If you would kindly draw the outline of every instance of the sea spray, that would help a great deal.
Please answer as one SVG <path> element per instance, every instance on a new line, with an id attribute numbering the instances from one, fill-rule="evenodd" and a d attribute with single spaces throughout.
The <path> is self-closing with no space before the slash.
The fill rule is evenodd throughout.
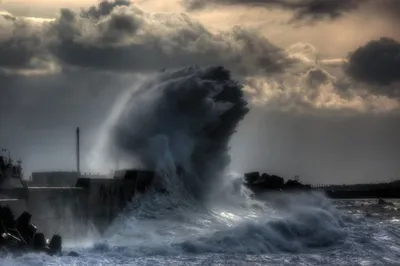
<path id="1" fill-rule="evenodd" d="M 157 171 L 158 177 L 157 181 L 170 191 L 179 186 L 176 182 L 181 182 L 187 192 L 195 198 L 202 198 L 214 188 L 218 187 L 221 180 L 229 163 L 228 143 L 238 123 L 248 111 L 247 104 L 244 98 L 241 85 L 237 82 L 231 79 L 229 71 L 221 67 L 214 67 L 204 68 L 191 67 L 178 70 L 161 72 L 134 87 L 130 93 L 126 95 L 122 107 L 117 105 L 118 112 L 113 112 L 113 124 L 109 130 L 107 143 L 110 154 L 118 153 L 118 157 L 128 167 L 136 168 L 140 167 Z"/>
<path id="2" fill-rule="evenodd" d="M 324 247 L 339 243 L 345 235 L 342 229 L 343 225 L 339 214 L 325 198 L 318 195 L 295 195 L 273 198 L 267 203 L 252 199 L 250 191 L 243 187 L 241 178 L 237 175 L 228 176 L 229 154 L 228 143 L 238 123 L 248 111 L 247 104 L 243 96 L 241 85 L 231 79 L 228 71 L 222 67 L 188 68 L 158 73 L 138 84 L 127 93 L 112 114 L 105 140 L 105 146 L 110 152 L 111 157 L 117 151 L 119 159 L 123 161 L 125 167 L 144 168 L 156 171 L 156 180 L 147 192 L 137 196 L 116 221 L 107 233 L 107 244 L 96 245 L 94 251 L 103 246 L 109 251 L 127 249 L 130 254 L 141 255 L 155 255 L 193 253 L 217 253 L 256 254 L 272 252 L 298 252 L 311 248 Z"/>
<path id="3" fill-rule="evenodd" d="M 332 247 L 330 246 L 341 243 L 345 239 L 346 234 L 342 227 L 341 214 L 333 209 L 333 205 L 321 195 L 316 193 L 310 194 L 287 194 L 281 200 L 287 203 L 286 209 L 276 209 L 270 208 L 269 211 L 277 211 L 276 215 L 260 215 L 251 219 L 244 219 L 239 223 L 232 227 L 217 231 L 210 234 L 186 241 L 177 245 L 181 249 L 185 252 L 192 253 L 213 253 L 236 254 L 260 254 L 282 252 L 303 252 L 309 249 Z"/>

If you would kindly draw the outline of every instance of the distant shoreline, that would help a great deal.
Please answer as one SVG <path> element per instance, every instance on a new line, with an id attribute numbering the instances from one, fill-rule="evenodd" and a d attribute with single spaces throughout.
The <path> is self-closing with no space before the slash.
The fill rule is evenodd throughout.
<path id="1" fill-rule="evenodd" d="M 262 194 L 266 192 L 279 192 L 302 191 L 318 191 L 323 193 L 328 197 L 334 199 L 377 199 L 381 198 L 388 199 L 390 198 L 395 199 L 400 199 L 400 181 L 396 181 L 387 183 L 371 184 L 338 185 L 315 185 L 303 184 L 297 180 L 288 180 L 285 182 L 283 177 L 267 174 L 265 173 L 261 174 L 258 172 L 251 172 L 244 175 L 245 180 L 244 184 L 256 194 Z"/>

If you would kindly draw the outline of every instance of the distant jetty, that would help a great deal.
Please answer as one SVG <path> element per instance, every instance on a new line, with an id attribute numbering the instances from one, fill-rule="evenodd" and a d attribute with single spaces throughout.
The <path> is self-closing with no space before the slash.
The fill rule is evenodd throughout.
<path id="1" fill-rule="evenodd" d="M 267 192 L 288 191 L 319 191 L 325 193 L 328 197 L 336 199 L 349 199 L 372 198 L 400 198 L 400 180 L 388 183 L 366 184 L 340 185 L 317 185 L 303 184 L 298 180 L 294 179 L 290 179 L 286 181 L 283 177 L 271 174 L 256 172 L 252 172 L 244 174 L 244 184 L 253 191 L 256 195 Z"/>

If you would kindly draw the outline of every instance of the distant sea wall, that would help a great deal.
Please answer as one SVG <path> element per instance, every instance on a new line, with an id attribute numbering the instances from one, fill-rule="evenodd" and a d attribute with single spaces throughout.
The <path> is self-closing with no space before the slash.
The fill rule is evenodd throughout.
<path id="1" fill-rule="evenodd" d="M 337 185 L 309 185 L 303 184 L 299 181 L 290 179 L 285 182 L 285 178 L 275 175 L 265 173 L 261 174 L 258 172 L 251 172 L 244 175 L 244 184 L 253 191 L 256 195 L 268 192 L 289 191 L 319 191 L 325 193 L 328 197 L 336 199 L 375 198 L 400 198 L 400 181 L 396 181 L 388 183 L 372 184 Z"/>
<path id="2" fill-rule="evenodd" d="M 340 186 L 336 185 L 314 186 L 312 188 L 313 190 L 322 191 L 329 197 L 332 198 L 342 199 L 347 198 L 400 198 L 400 184 L 397 180 L 396 182 L 376 184 L 368 184 L 346 185 L 342 185 Z"/>

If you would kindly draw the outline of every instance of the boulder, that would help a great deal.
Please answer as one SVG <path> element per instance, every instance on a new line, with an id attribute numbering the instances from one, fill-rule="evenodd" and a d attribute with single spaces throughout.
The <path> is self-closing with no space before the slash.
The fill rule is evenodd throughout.
<path id="1" fill-rule="evenodd" d="M 47 242 L 43 234 L 44 233 L 37 232 L 36 226 L 31 223 L 31 219 L 32 215 L 28 212 L 23 212 L 15 221 L 13 211 L 8 206 L 2 207 L 0 205 L 0 249 L 17 252 L 32 251 L 45 252 L 51 255 L 61 253 L 62 243 L 62 238 L 58 235 L 53 236 L 49 244 Z"/>

